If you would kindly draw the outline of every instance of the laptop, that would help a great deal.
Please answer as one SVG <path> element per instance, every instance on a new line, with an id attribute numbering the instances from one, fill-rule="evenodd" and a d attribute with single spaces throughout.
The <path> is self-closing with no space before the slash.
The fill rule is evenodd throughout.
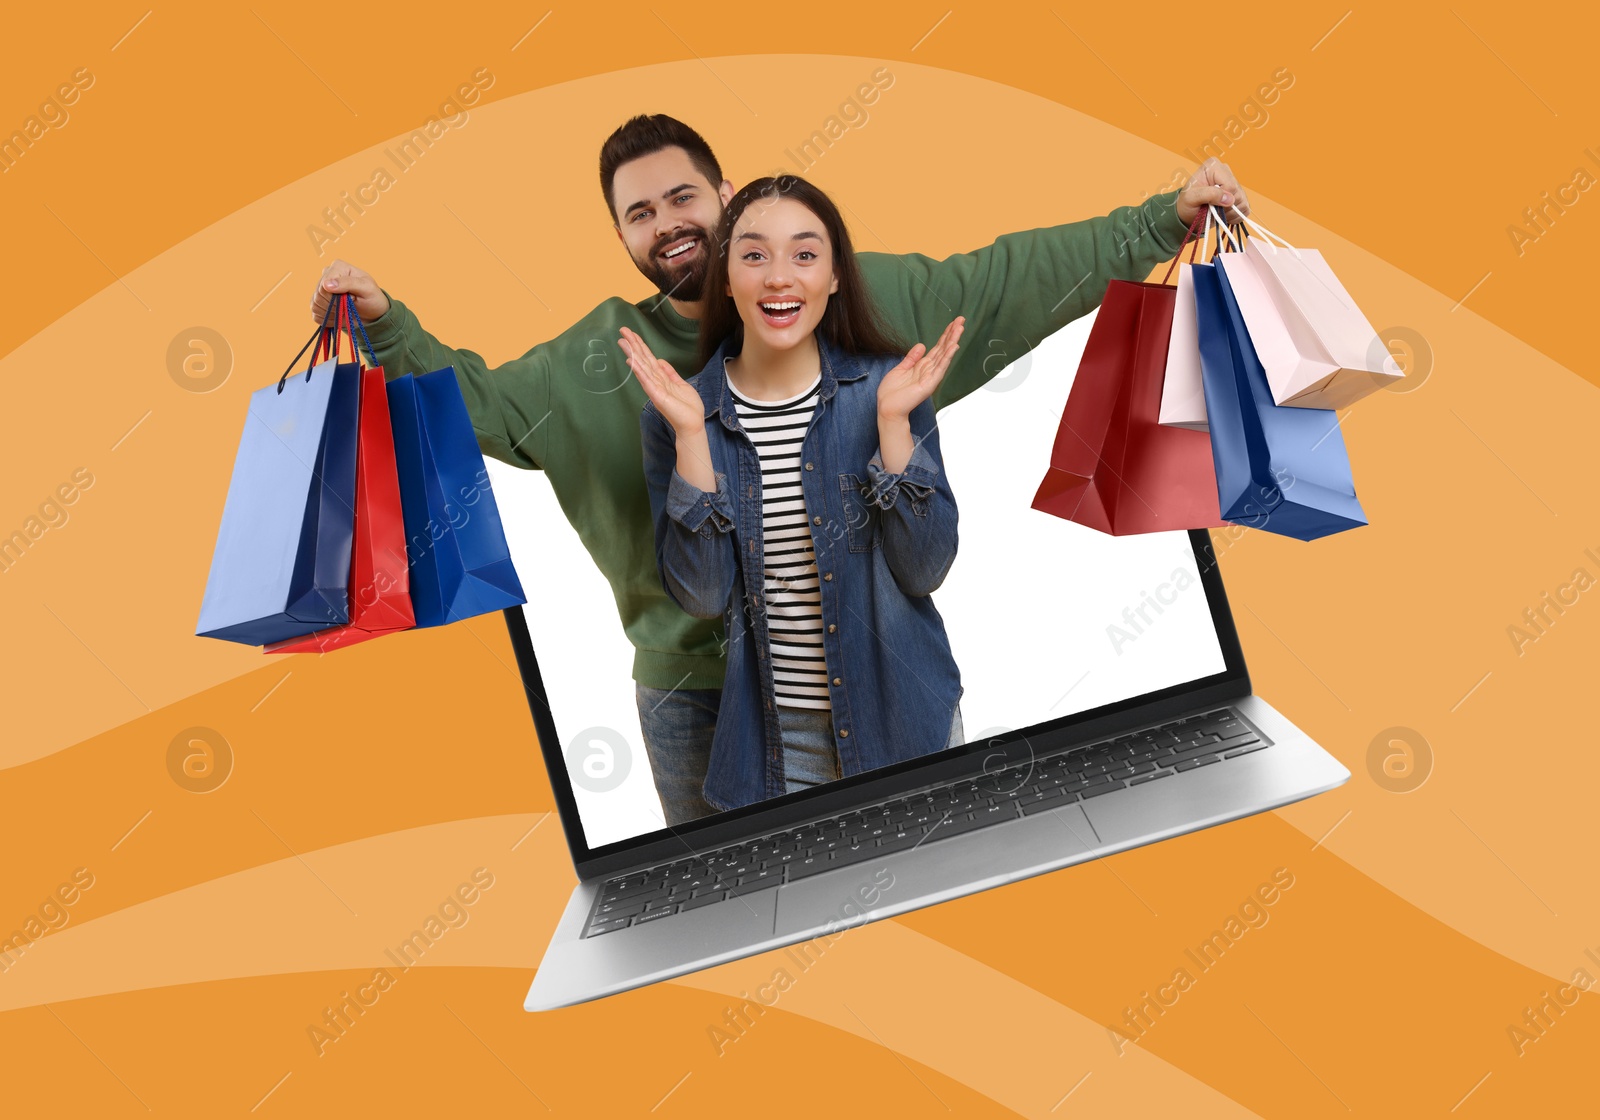
<path id="1" fill-rule="evenodd" d="M 1093 316 L 1058 332 L 990 383 L 939 413 L 941 446 L 960 515 L 960 549 L 950 574 L 933 595 L 961 673 L 964 744 L 931 743 L 917 758 L 668 828 L 642 743 L 628 644 L 610 591 L 562 513 L 543 474 L 489 463 L 492 484 L 529 605 L 504 612 L 517 664 L 578 880 L 525 998 L 529 1012 L 580 1003 L 1025 879 L 1275 808 L 1333 789 L 1351 777 L 1346 768 L 1253 690 L 1220 570 L 1230 550 L 1265 547 L 1252 529 L 1183 530 L 1114 538 L 1030 508 Z"/>

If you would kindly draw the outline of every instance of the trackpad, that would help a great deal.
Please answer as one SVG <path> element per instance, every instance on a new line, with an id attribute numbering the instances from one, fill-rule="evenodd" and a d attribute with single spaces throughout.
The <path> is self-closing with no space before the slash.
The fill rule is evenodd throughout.
<path id="1" fill-rule="evenodd" d="M 1078 804 L 934 842 L 916 849 L 858 863 L 782 886 L 777 893 L 776 935 L 780 936 L 852 925 L 875 912 L 896 912 L 985 889 L 1075 861 L 1097 846 L 1096 836 Z"/>

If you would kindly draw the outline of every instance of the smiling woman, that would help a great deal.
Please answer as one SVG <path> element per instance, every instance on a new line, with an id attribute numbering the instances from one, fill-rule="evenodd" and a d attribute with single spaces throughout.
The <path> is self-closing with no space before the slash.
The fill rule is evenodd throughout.
<path id="1" fill-rule="evenodd" d="M 669 595 L 692 617 L 725 619 L 729 635 L 725 684 L 710 741 L 704 800 L 719 809 L 740 807 L 963 743 L 960 678 L 942 618 L 930 599 L 955 562 L 957 511 L 942 464 L 932 398 L 956 350 L 964 321 L 958 316 L 932 348 L 902 344 L 884 327 L 867 290 L 839 209 L 822 191 L 800 177 L 758 178 L 731 198 L 715 231 L 700 323 L 701 369 L 692 385 L 654 356 L 638 333 L 622 327 L 623 347 L 649 401 L 640 420 L 660 577 Z M 846 524 L 847 536 L 821 527 Z"/>

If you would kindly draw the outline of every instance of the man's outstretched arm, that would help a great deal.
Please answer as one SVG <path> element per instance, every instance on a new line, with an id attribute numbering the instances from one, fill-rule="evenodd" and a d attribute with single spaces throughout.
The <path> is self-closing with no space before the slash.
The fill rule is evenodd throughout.
<path id="1" fill-rule="evenodd" d="M 522 356 L 492 368 L 477 352 L 449 347 L 427 332 L 411 310 L 380 288 L 368 274 L 343 261 L 336 261 L 324 271 L 311 309 L 320 324 L 328 299 L 347 292 L 356 296 L 356 307 L 378 360 L 388 378 L 453 366 L 482 452 L 518 467 L 543 469 L 548 427 L 541 422 L 549 414 L 551 357 L 548 343 L 537 345 Z"/>
<path id="2" fill-rule="evenodd" d="M 1119 207 L 1105 215 L 1057 226 L 1005 234 L 980 249 L 937 260 L 918 254 L 860 254 L 868 286 L 890 325 L 906 338 L 926 337 L 954 315 L 967 316 L 965 343 L 933 398 L 940 409 L 978 389 L 1049 335 L 1098 306 L 1110 279 L 1143 281 L 1156 265 L 1175 256 L 1189 223 L 1205 204 L 1249 206 L 1226 165 L 1209 160 L 1182 190 L 1155 195 L 1140 204 Z"/>

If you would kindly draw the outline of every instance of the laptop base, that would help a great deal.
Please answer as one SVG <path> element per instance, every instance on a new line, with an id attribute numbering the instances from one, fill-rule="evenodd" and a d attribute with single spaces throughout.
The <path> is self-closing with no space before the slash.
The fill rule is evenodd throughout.
<path id="1" fill-rule="evenodd" d="M 1227 703 L 1271 740 L 1270 748 L 988 826 L 932 844 L 892 853 L 601 936 L 584 937 L 604 881 L 583 882 L 574 890 L 524 1002 L 526 1011 L 549 1010 L 609 995 L 952 899 L 1283 806 L 1340 786 L 1351 777 L 1347 769 L 1260 697 L 1245 695 Z"/>

